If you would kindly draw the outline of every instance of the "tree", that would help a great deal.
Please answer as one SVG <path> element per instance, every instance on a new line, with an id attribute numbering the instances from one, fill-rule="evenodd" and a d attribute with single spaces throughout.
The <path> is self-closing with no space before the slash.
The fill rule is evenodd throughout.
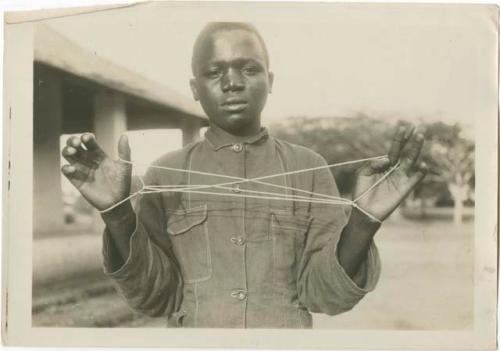
<path id="1" fill-rule="evenodd" d="M 322 155 L 329 164 L 331 164 L 383 155 L 387 152 L 392 137 L 393 129 L 389 124 L 383 121 L 370 118 L 361 113 L 353 117 L 323 118 L 311 118 L 297 117 L 284 120 L 271 126 L 273 134 L 279 138 L 294 143 L 308 147 Z M 352 190 L 355 170 L 361 165 L 355 164 L 331 169 L 340 191 L 343 196 L 349 196 Z"/>
<path id="2" fill-rule="evenodd" d="M 428 153 L 430 157 L 427 162 L 431 163 L 433 168 L 438 170 L 437 177 L 446 183 L 454 202 L 453 220 L 455 225 L 460 225 L 463 219 L 464 203 L 468 198 L 473 198 L 474 178 L 475 177 L 474 158 L 475 147 L 473 141 L 463 137 L 461 128 L 457 125 L 450 126 L 441 122 L 438 122 L 427 125 L 426 138 L 428 141 L 429 149 Z"/>
<path id="3" fill-rule="evenodd" d="M 309 147 L 322 155 L 329 164 L 383 155 L 387 152 L 394 130 L 395 125 L 380 119 L 373 119 L 361 114 L 350 117 L 326 118 L 311 118 L 297 117 L 284 120 L 271 126 L 272 132 L 278 137 L 291 142 Z M 459 225 L 462 221 L 464 202 L 469 199 L 473 200 L 474 178 L 474 142 L 462 136 L 462 128 L 458 125 L 450 125 L 440 122 L 423 125 L 426 141 L 422 157 L 429 167 L 429 174 L 415 190 L 413 197 L 420 202 L 421 216 L 425 216 L 427 204 L 433 204 L 441 198 L 451 196 L 454 208 L 453 215 L 454 223 Z M 342 196 L 348 197 L 351 193 L 355 171 L 359 165 L 352 165 L 332 169 Z"/>

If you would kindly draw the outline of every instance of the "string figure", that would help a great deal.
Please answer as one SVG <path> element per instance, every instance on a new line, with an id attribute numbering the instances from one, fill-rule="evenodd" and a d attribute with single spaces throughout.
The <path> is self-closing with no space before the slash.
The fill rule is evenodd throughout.
<path id="1" fill-rule="evenodd" d="M 195 174 L 211 177 L 216 177 L 234 179 L 233 181 L 207 185 L 146 185 L 141 176 L 139 178 L 141 185 L 140 189 L 121 201 L 99 212 L 104 213 L 108 212 L 125 202 L 139 195 L 144 194 L 171 192 L 191 193 L 218 196 L 240 197 L 286 201 L 291 201 L 315 203 L 329 205 L 353 206 L 376 222 L 381 223 L 382 221 L 358 205 L 357 202 L 375 188 L 383 181 L 395 170 L 399 167 L 399 162 L 387 170 L 382 177 L 353 200 L 349 199 L 325 194 L 317 193 L 305 190 L 266 182 L 262 181 L 271 178 L 313 171 L 321 169 L 332 168 L 360 163 L 370 161 L 378 160 L 388 157 L 384 155 L 379 156 L 303 169 L 280 173 L 254 178 L 245 178 L 206 172 L 153 165 L 149 167 L 168 171 Z M 230 186 L 249 182 L 306 194 L 310 196 L 281 194 L 271 192 L 242 189 L 240 194 L 212 192 L 205 190 L 213 188 L 231 191 L 232 189 Z M 138 163 L 119 158 L 118 160 L 136 167 Z"/>

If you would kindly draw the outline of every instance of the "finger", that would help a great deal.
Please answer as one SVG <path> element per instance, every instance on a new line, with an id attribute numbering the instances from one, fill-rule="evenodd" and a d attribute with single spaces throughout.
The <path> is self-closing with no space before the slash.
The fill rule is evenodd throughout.
<path id="1" fill-rule="evenodd" d="M 377 173 L 381 173 L 385 171 L 389 168 L 390 164 L 390 160 L 387 156 L 383 158 L 374 160 L 369 164 L 369 166 L 361 170 L 360 175 L 362 175 L 369 176 Z"/>
<path id="2" fill-rule="evenodd" d="M 76 171 L 76 167 L 75 167 L 71 165 L 66 164 L 62 166 L 61 170 L 64 175 L 68 177 L 69 177 Z"/>
<path id="3" fill-rule="evenodd" d="M 72 165 L 77 165 L 87 168 L 85 169 L 92 168 L 96 168 L 99 164 L 99 160 L 95 160 L 87 151 L 80 148 L 76 148 L 72 146 L 67 146 L 63 148 L 62 153 L 63 157 Z"/>
<path id="4" fill-rule="evenodd" d="M 383 172 L 388 169 L 391 163 L 390 159 L 387 157 L 383 157 L 385 158 L 378 159 L 371 162 L 370 166 L 373 171 L 378 172 Z"/>
<path id="5" fill-rule="evenodd" d="M 423 180 L 428 173 L 429 171 L 428 165 L 424 162 L 422 162 L 417 166 L 415 171 L 412 175 L 411 177 L 412 183 L 412 187 L 416 186 L 419 183 Z"/>
<path id="6" fill-rule="evenodd" d="M 67 165 L 67 164 L 62 166 L 61 170 L 64 175 L 74 186 L 78 188 L 82 183 L 83 180 L 78 176 L 76 168 L 72 165 Z"/>
<path id="7" fill-rule="evenodd" d="M 396 131 L 393 138 L 388 155 L 388 157 L 390 161 L 390 165 L 395 165 L 397 162 L 399 158 L 400 154 L 405 142 L 406 128 L 405 126 L 399 126 Z"/>
<path id="8" fill-rule="evenodd" d="M 81 149 L 82 147 L 82 143 L 79 137 L 77 136 L 72 136 L 68 138 L 66 142 L 67 146 L 69 146 L 73 147 L 77 149 Z"/>
<path id="9" fill-rule="evenodd" d="M 78 161 L 77 160 L 78 150 L 71 146 L 65 146 L 61 152 L 63 157 L 71 164 L 72 164 Z"/>
<path id="10" fill-rule="evenodd" d="M 424 140 L 423 134 L 419 133 L 412 139 L 409 148 L 408 153 L 402 163 L 402 168 L 407 174 L 412 171 L 420 155 L 423 146 Z"/>
<path id="11" fill-rule="evenodd" d="M 118 144 L 118 156 L 123 160 L 127 161 L 131 161 L 131 152 L 129 144 L 127 135 L 123 134 L 120 138 Z"/>
<path id="12" fill-rule="evenodd" d="M 88 175 L 90 171 L 90 168 L 78 163 L 74 163 L 76 164 L 67 164 L 63 165 L 61 169 L 62 171 L 65 175 L 70 175 L 79 172 L 83 174 Z"/>
<path id="13" fill-rule="evenodd" d="M 81 137 L 81 141 L 85 146 L 88 151 L 93 152 L 100 156 L 104 157 L 107 155 L 97 142 L 95 136 L 91 133 L 84 133 Z"/>
<path id="14" fill-rule="evenodd" d="M 72 184 L 78 187 L 85 181 L 88 179 L 88 172 L 85 171 L 74 165 L 67 165 L 67 164 L 62 166 L 61 171 Z"/>
<path id="15" fill-rule="evenodd" d="M 417 128 L 413 125 L 411 125 L 406 128 L 404 139 L 404 141 L 405 145 L 407 141 L 411 138 L 414 133 L 416 129 Z"/>

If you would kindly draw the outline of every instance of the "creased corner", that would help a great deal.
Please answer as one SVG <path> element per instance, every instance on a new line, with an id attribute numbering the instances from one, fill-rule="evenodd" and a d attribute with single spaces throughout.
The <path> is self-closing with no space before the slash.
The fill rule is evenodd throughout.
<path id="1" fill-rule="evenodd" d="M 151 1 L 138 0 L 134 2 L 122 4 L 93 6 L 85 7 L 74 7 L 62 8 L 46 9 L 30 11 L 24 11 L 6 12 L 4 18 L 5 24 L 18 24 L 30 22 L 37 22 L 39 21 L 88 14 L 113 10 L 127 8 L 146 3 Z"/>

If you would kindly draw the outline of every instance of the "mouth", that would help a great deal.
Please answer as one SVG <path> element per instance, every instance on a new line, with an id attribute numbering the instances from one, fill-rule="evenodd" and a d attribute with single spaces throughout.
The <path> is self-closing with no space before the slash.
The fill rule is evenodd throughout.
<path id="1" fill-rule="evenodd" d="M 229 99 L 222 103 L 221 106 L 222 110 L 229 112 L 239 112 L 245 110 L 248 105 L 248 104 L 245 100 Z"/>

